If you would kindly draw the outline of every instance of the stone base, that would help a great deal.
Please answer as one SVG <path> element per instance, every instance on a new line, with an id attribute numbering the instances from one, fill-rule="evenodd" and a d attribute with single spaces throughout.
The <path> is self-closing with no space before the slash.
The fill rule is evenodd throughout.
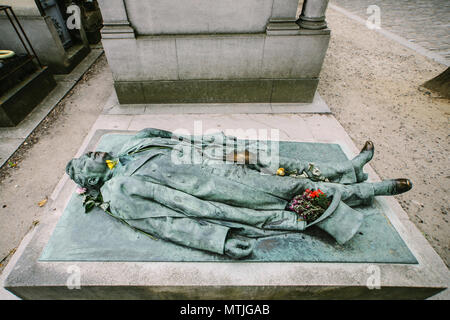
<path id="1" fill-rule="evenodd" d="M 56 83 L 47 66 L 42 69 L 37 71 L 33 74 L 14 87 L 7 91 L 4 95 L 0 97 L 0 127 L 10 127 L 15 126 L 21 122 L 47 95 L 56 85 Z"/>
<path id="2" fill-rule="evenodd" d="M 307 285 L 300 287 L 287 284 L 283 285 L 257 285 L 243 286 L 239 285 L 231 286 L 210 285 L 178 286 L 167 285 L 153 286 L 131 286 L 127 285 L 113 286 L 84 286 L 79 290 L 68 290 L 66 286 L 63 284 L 59 286 L 37 286 L 9 289 L 23 299 L 42 300 L 121 300 L 337 300 L 401 300 L 405 299 L 422 300 L 437 294 L 440 290 L 428 288 L 416 288 L 412 289 L 403 287 L 385 287 L 379 290 L 371 290 L 364 286 L 325 286 Z M 254 268 L 239 268 L 239 272 L 252 273 L 260 266 L 254 266 Z M 185 272 L 192 273 L 201 272 L 198 268 L 185 266 Z M 207 265 L 209 273 L 213 274 L 216 267 Z M 174 277 L 184 276 L 182 272 L 170 273 Z M 159 269 L 151 271 L 156 274 L 164 271 Z M 277 272 L 286 272 L 286 268 L 280 268 Z M 218 272 L 223 272 L 222 268 L 218 268 Z M 356 272 L 364 272 L 363 269 Z M 201 281 L 206 279 L 202 276 Z M 169 267 L 165 265 L 161 267 Z"/>
<path id="3" fill-rule="evenodd" d="M 445 98 L 450 99 L 450 67 L 445 70 L 445 71 L 434 78 L 424 83 L 422 86 L 435 92 L 441 96 Z"/>
<path id="4" fill-rule="evenodd" d="M 108 61 L 113 74 L 117 96 L 121 104 L 186 103 L 312 103 L 317 86 L 319 76 L 330 37 L 330 30 L 302 30 L 293 22 L 288 23 L 270 23 L 266 33 L 222 34 L 136 35 L 116 27 L 105 27 L 102 31 L 102 41 Z"/>
<path id="5" fill-rule="evenodd" d="M 328 106 L 316 90 L 312 103 L 221 103 L 181 103 L 169 104 L 165 103 L 157 104 L 120 104 L 117 97 L 116 92 L 113 92 L 104 107 L 103 114 L 115 115 L 160 114 L 242 114 L 272 114 L 295 113 L 313 113 L 330 114 L 331 112 Z"/>
<path id="6" fill-rule="evenodd" d="M 450 281 L 448 269 L 393 197 L 379 197 L 374 203 L 384 214 L 417 261 L 417 263 L 361 262 L 356 261 L 342 262 L 246 262 L 241 261 L 195 262 L 90 261 L 39 261 L 41 255 L 53 232 L 74 191 L 76 185 L 64 177 L 47 203 L 48 216 L 22 243 L 4 272 L 6 289 L 24 299 L 331 299 L 425 299 L 447 288 Z M 147 127 L 153 127 L 168 130 L 183 128 L 197 134 L 194 130 L 202 120 L 202 131 L 210 130 L 243 129 L 237 137 L 243 139 L 246 129 L 268 129 L 280 127 L 280 140 L 328 143 L 337 143 L 348 158 L 354 157 L 359 151 L 337 121 L 331 115 L 235 115 L 194 115 L 188 114 L 152 115 L 100 115 L 76 156 L 88 151 L 94 150 L 100 138 L 106 133 L 125 132 L 132 133 Z M 67 287 L 79 273 L 82 288 L 71 290 Z M 370 181 L 379 181 L 378 177 L 370 167 L 366 167 Z"/>
<path id="7" fill-rule="evenodd" d="M 64 63 L 61 65 L 52 67 L 55 74 L 70 74 L 72 71 L 91 51 L 90 47 L 82 44 L 76 44 L 68 49 L 66 54 L 64 58 Z"/>
<path id="8" fill-rule="evenodd" d="M 152 104 L 201 103 L 289 103 L 293 102 L 306 103 L 312 102 L 315 94 L 318 83 L 318 79 L 251 79 L 249 80 L 195 80 L 151 81 L 136 82 L 126 81 L 116 81 L 114 85 L 116 90 L 117 96 L 121 104 Z"/>

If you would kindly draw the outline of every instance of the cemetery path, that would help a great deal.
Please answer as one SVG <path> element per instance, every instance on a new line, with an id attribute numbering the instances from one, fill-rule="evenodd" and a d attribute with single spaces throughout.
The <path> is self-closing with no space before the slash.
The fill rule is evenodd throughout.
<path id="1" fill-rule="evenodd" d="M 0 171 L 0 272 L 3 270 L 13 252 L 29 229 L 41 220 L 49 204 L 39 207 L 38 203 L 50 196 L 59 181 L 64 176 L 66 164 L 78 150 L 82 142 L 101 112 L 106 100 L 111 94 L 113 90 L 112 76 L 103 54 L 66 97 L 55 108 L 27 140 L 12 157 L 12 161 L 17 162 L 17 167 L 11 168 L 5 165 Z"/>
<path id="2" fill-rule="evenodd" d="M 408 177 L 412 180 L 414 187 L 410 192 L 396 197 L 400 204 L 448 266 L 450 262 L 450 244 L 449 205 L 448 189 L 450 191 L 449 129 L 450 102 L 418 87 L 423 83 L 444 71 L 447 68 L 393 41 L 336 11 L 329 9 L 327 13 L 327 20 L 332 31 L 331 41 L 319 82 L 319 91 L 337 119 L 344 127 L 356 145 L 363 145 L 366 140 L 370 139 L 374 142 L 376 150 L 374 159 L 370 163 L 381 179 Z"/>
<path id="3" fill-rule="evenodd" d="M 450 35 L 449 31 L 450 23 L 450 1 L 446 0 L 345 0 L 332 0 L 331 3 L 339 6 L 364 19 L 368 18 L 367 8 L 372 5 L 377 5 L 380 9 L 381 27 L 389 31 L 423 47 L 449 60 L 450 60 Z"/>

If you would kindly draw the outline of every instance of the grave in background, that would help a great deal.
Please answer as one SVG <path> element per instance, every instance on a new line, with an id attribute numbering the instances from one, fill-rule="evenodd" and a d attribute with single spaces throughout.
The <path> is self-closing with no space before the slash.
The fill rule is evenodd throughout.
<path id="1" fill-rule="evenodd" d="M 184 1 L 170 0 L 100 0 L 99 3 L 104 21 L 102 32 L 102 41 L 109 64 L 113 73 L 116 91 L 120 104 L 171 103 L 251 103 L 266 102 L 280 103 L 299 102 L 308 103 L 312 102 L 318 83 L 318 79 L 330 37 L 330 31 L 326 26 L 324 15 L 328 0 L 304 1 L 302 14 L 297 21 L 298 0 L 249 0 L 243 1 L 221 0 L 188 0 Z"/>

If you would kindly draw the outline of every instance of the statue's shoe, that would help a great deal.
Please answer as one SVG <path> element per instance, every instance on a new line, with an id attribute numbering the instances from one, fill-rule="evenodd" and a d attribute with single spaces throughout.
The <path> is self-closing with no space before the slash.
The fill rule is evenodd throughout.
<path id="1" fill-rule="evenodd" d="M 374 145 L 372 141 L 368 140 L 363 147 L 361 151 L 361 153 L 366 153 L 366 157 L 367 161 L 366 163 L 373 159 L 374 151 Z"/>
<path id="2" fill-rule="evenodd" d="M 401 178 L 402 179 L 398 179 L 394 180 L 395 186 L 395 194 L 401 194 L 406 192 L 412 189 L 413 185 L 411 181 L 409 179 Z"/>
<path id="3" fill-rule="evenodd" d="M 373 184 L 375 195 L 376 196 L 385 196 L 396 195 L 404 193 L 412 189 L 413 183 L 408 179 L 400 178 L 402 179 L 385 180 L 381 182 L 375 183 Z"/>
<path id="4" fill-rule="evenodd" d="M 374 145 L 372 141 L 366 141 L 366 142 L 361 151 L 353 160 L 352 158 L 352 163 L 355 171 L 357 182 L 362 182 L 367 180 L 368 178 L 368 174 L 364 173 L 363 170 L 364 165 L 368 163 L 373 158 L 374 154 Z"/>

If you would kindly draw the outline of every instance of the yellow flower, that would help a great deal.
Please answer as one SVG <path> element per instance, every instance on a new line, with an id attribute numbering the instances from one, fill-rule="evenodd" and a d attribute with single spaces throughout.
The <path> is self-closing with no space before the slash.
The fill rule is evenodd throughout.
<path id="1" fill-rule="evenodd" d="M 281 176 L 285 176 L 285 169 L 283 168 L 279 168 L 276 173 L 277 175 Z"/>
<path id="2" fill-rule="evenodd" d="M 118 161 L 106 160 L 106 163 L 109 169 L 111 170 L 117 165 Z"/>

